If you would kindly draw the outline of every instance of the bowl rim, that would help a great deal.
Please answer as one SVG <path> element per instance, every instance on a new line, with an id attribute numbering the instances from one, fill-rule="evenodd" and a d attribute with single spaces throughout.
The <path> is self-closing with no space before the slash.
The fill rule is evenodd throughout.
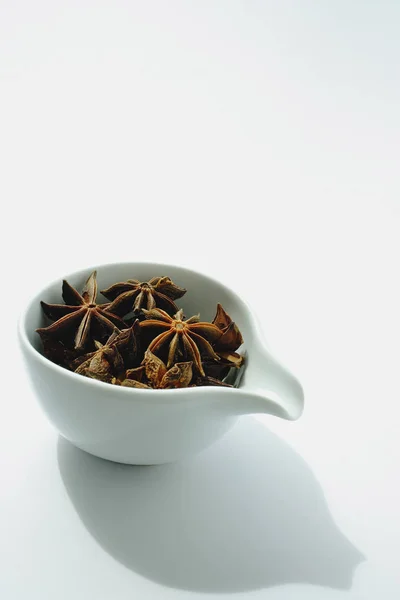
<path id="1" fill-rule="evenodd" d="M 31 299 L 27 301 L 19 316 L 17 326 L 20 343 L 33 359 L 38 361 L 55 373 L 77 382 L 81 381 L 81 385 L 87 385 L 95 390 L 99 386 L 104 392 L 106 388 L 111 393 L 127 397 L 142 394 L 156 396 L 158 400 L 178 394 L 182 396 L 188 393 L 192 395 L 208 393 L 221 394 L 240 392 L 240 388 L 230 388 L 214 386 L 202 386 L 161 390 L 153 389 L 138 389 L 121 386 L 113 386 L 109 383 L 85 377 L 52 362 L 34 347 L 28 338 L 26 331 L 26 321 L 27 315 L 33 304 L 40 302 L 42 294 L 49 288 L 57 284 L 64 279 L 85 275 L 99 269 L 135 265 L 156 267 L 162 269 L 173 268 L 199 276 L 209 280 L 211 284 L 216 284 L 225 288 L 243 309 L 249 319 L 251 330 L 255 330 L 254 316 L 250 307 L 238 294 L 223 282 L 200 271 L 177 264 L 148 261 L 120 261 L 116 262 L 102 263 L 95 266 L 90 266 L 70 272 L 49 282 L 38 291 Z"/>

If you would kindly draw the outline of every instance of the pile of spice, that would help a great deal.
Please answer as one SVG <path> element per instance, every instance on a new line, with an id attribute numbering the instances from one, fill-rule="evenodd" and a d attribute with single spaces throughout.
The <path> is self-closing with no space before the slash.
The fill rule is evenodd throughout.
<path id="1" fill-rule="evenodd" d="M 40 302 L 44 313 L 53 324 L 36 330 L 42 339 L 44 355 L 52 361 L 76 373 L 115 385 L 137 388 L 165 389 L 198 386 L 237 386 L 244 359 L 237 351 L 244 341 L 239 329 L 219 303 L 213 322 L 202 322 L 199 315 L 186 317 L 182 308 L 178 307 L 175 301 L 183 297 L 187 290 L 177 286 L 169 277 L 155 277 L 146 282 L 131 279 L 115 284 L 100 293 L 110 302 L 102 304 L 97 303 L 98 288 L 95 271 L 89 277 L 81 293 L 64 280 L 62 286 L 63 305 Z"/>

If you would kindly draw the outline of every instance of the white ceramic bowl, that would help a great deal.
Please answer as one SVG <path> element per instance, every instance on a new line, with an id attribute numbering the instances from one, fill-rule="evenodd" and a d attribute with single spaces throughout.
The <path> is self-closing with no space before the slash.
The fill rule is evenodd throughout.
<path id="1" fill-rule="evenodd" d="M 212 320 L 218 301 L 237 323 L 244 337 L 247 356 L 245 373 L 239 389 L 205 387 L 164 390 L 143 390 L 114 386 L 73 373 L 51 362 L 41 354 L 41 341 L 35 330 L 45 324 L 39 300 L 59 304 L 61 296 L 61 278 L 49 285 L 35 296 L 23 312 L 19 324 L 19 335 L 22 349 L 33 386 L 43 409 L 54 426 L 62 435 L 76 446 L 94 455 L 117 462 L 132 464 L 157 464 L 175 461 L 206 448 L 230 429 L 240 414 L 261 412 L 292 420 L 299 417 L 303 408 L 303 393 L 299 382 L 269 352 L 260 338 L 257 323 L 248 306 L 232 291 L 217 281 L 199 273 L 178 266 L 149 263 L 124 263 L 97 266 L 99 288 L 103 289 L 115 282 L 133 278 L 145 281 L 154 276 L 169 275 L 177 285 L 189 289 L 183 299 L 186 315 L 200 313 L 203 320 Z M 64 276 L 72 285 L 81 290 L 92 268 Z"/>

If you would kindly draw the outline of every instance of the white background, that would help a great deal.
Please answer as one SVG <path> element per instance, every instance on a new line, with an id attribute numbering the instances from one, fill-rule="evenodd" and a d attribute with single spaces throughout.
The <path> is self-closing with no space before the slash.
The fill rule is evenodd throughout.
<path id="1" fill-rule="evenodd" d="M 395 0 L 250 0 L 178 1 L 0 0 L 0 131 L 1 265 L 3 394 L 0 424 L 0 596 L 6 600 L 170 599 L 242 597 L 247 599 L 390 600 L 400 597 L 399 375 L 399 124 L 400 4 Z M 15 340 L 16 318 L 25 301 L 43 284 L 74 269 L 116 260 L 154 260 L 184 264 L 219 278 L 248 300 L 259 316 L 271 347 L 297 374 L 306 388 L 306 410 L 300 421 L 291 424 L 273 418 L 245 419 L 221 442 L 189 463 L 148 470 L 110 466 L 61 443 L 39 410 L 28 385 Z"/>

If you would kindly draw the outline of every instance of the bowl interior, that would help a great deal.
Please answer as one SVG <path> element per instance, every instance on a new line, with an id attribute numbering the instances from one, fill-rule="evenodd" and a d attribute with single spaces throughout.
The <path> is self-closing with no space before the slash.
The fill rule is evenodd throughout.
<path id="1" fill-rule="evenodd" d="M 184 308 L 187 317 L 200 313 L 201 320 L 211 321 L 215 315 L 217 302 L 221 303 L 225 309 L 237 323 L 242 332 L 246 343 L 250 341 L 251 333 L 250 316 L 247 308 L 243 301 L 233 292 L 217 281 L 199 273 L 184 268 L 171 265 L 148 263 L 120 263 L 96 267 L 98 286 L 99 290 L 104 289 L 117 282 L 135 279 L 146 281 L 155 276 L 169 276 L 179 286 L 188 290 L 184 296 L 176 301 L 177 305 Z M 30 303 L 23 318 L 22 327 L 27 338 L 34 348 L 41 353 L 41 344 L 39 336 L 35 332 L 36 328 L 48 325 L 40 307 L 40 300 L 50 303 L 63 303 L 61 293 L 62 279 L 67 279 L 80 293 L 86 280 L 94 268 L 88 268 L 81 271 L 62 276 L 41 291 Z M 99 292 L 97 300 L 100 303 L 108 301 Z"/>

